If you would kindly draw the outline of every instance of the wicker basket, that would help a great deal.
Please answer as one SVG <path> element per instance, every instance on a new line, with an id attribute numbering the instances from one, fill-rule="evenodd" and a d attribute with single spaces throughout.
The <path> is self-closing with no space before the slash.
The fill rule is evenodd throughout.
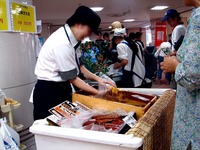
<path id="1" fill-rule="evenodd" d="M 167 90 L 157 101 L 146 113 L 138 122 L 133 128 L 129 130 L 126 134 L 132 134 L 137 137 L 140 137 L 144 139 L 143 148 L 141 149 L 146 150 L 170 150 L 171 139 L 172 125 L 174 113 L 175 100 L 176 94 L 173 90 Z"/>

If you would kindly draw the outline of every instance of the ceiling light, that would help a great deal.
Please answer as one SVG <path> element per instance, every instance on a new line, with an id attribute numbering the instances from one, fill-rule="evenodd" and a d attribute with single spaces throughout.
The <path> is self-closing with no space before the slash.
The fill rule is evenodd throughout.
<path id="1" fill-rule="evenodd" d="M 136 20 L 134 19 L 127 19 L 123 20 L 123 22 L 132 22 Z"/>
<path id="2" fill-rule="evenodd" d="M 143 28 L 149 28 L 151 26 L 149 25 L 145 25 L 147 26 L 143 26 Z"/>
<path id="3" fill-rule="evenodd" d="M 92 9 L 94 11 L 99 12 L 97 11 L 101 11 L 105 8 L 101 7 L 93 7 L 89 8 Z"/>
<path id="4" fill-rule="evenodd" d="M 151 10 L 163 10 L 168 8 L 170 6 L 154 6 L 156 7 L 152 7 Z"/>
<path id="5" fill-rule="evenodd" d="M 107 27 L 110 29 L 112 29 L 112 26 Z"/>

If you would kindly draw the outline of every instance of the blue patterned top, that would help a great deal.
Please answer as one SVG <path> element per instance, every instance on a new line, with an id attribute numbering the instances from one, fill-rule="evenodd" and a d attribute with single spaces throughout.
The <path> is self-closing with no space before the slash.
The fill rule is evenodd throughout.
<path id="1" fill-rule="evenodd" d="M 178 84 L 174 118 L 173 126 L 172 141 L 171 150 L 186 150 L 190 142 L 192 146 L 192 150 L 200 150 L 200 8 L 197 8 L 192 14 L 188 22 L 188 28 L 183 42 L 177 54 L 178 61 L 182 62 L 177 66 L 175 74 L 175 78 Z"/>

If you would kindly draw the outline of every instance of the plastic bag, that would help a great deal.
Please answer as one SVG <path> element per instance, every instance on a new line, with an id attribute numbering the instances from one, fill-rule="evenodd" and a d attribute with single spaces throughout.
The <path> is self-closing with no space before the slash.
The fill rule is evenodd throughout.
<path id="1" fill-rule="evenodd" d="M 110 85 L 106 85 L 104 86 L 99 84 L 99 91 L 103 91 L 101 92 L 110 90 L 110 87 L 109 89 Z M 115 82 L 105 74 L 100 73 L 99 77 L 104 78 L 102 79 L 106 79 L 114 83 L 115 85 Z"/>
<path id="2" fill-rule="evenodd" d="M 4 144 L 3 138 L 0 133 L 0 150 L 6 150 Z"/>
<path id="3" fill-rule="evenodd" d="M 109 70 L 106 74 L 110 76 L 111 75 L 117 74 L 118 73 L 120 69 L 114 69 L 114 64 L 110 65 L 108 68 Z"/>
<path id="4" fill-rule="evenodd" d="M 75 116 L 68 119 L 64 119 L 61 123 L 61 127 L 72 128 L 83 129 L 88 130 L 99 131 L 113 133 L 118 133 L 118 130 L 106 129 L 104 126 L 95 124 L 90 124 L 83 127 L 83 124 L 91 119 L 92 115 L 93 116 L 103 115 L 116 114 L 120 116 L 126 116 L 127 114 L 126 112 L 120 109 L 117 109 L 113 112 L 108 111 L 104 109 L 95 109 L 87 111 Z M 124 125 L 122 125 L 118 127 L 120 128 Z"/>
<path id="5" fill-rule="evenodd" d="M 1 127 L 0 128 L 0 134 L 3 140 L 5 150 L 20 150 L 19 146 L 20 142 L 19 134 L 11 128 L 6 124 L 6 120 L 5 119 L 1 119 L 0 122 Z"/>
<path id="6" fill-rule="evenodd" d="M 94 116 L 95 112 L 90 110 L 88 111 L 86 111 L 78 115 L 74 116 L 70 118 L 63 119 L 61 122 L 61 127 L 72 128 L 82 128 L 83 123 L 87 120 L 92 117 L 93 114 Z"/>

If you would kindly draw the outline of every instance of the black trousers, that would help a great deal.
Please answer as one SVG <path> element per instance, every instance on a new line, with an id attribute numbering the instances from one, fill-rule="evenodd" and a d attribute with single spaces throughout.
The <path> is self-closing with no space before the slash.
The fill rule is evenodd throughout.
<path id="1" fill-rule="evenodd" d="M 33 94 L 33 99 L 34 109 L 33 113 L 34 117 L 34 120 L 43 119 L 50 115 L 50 114 L 48 111 L 48 110 L 57 105 L 61 103 L 66 100 L 72 101 L 72 89 L 69 81 L 65 82 L 56 82 L 50 81 L 38 80 L 35 86 L 35 88 Z"/>

